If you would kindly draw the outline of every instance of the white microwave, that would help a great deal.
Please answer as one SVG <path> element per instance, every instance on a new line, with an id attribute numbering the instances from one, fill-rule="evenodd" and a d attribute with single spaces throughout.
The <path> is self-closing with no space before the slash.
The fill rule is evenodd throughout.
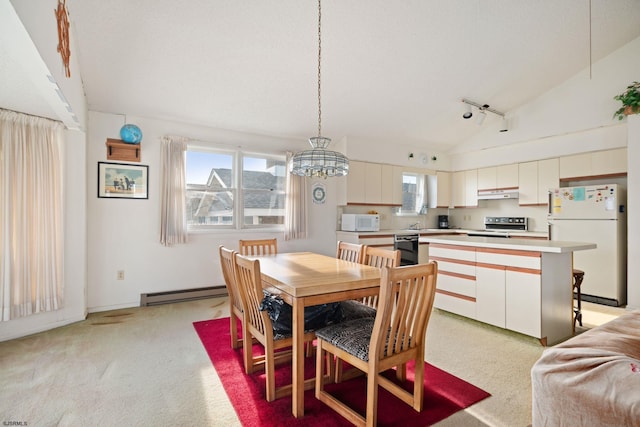
<path id="1" fill-rule="evenodd" d="M 380 222 L 379 215 L 375 214 L 342 214 L 341 229 L 343 231 L 379 231 L 380 227 Z"/>

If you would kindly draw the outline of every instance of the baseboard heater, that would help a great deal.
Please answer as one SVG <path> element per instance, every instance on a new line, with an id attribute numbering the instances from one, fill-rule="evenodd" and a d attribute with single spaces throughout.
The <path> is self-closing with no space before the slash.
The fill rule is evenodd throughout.
<path id="1" fill-rule="evenodd" d="M 181 302 L 207 298 L 224 296 L 228 295 L 227 290 L 225 286 L 214 286 L 212 287 L 196 288 L 190 289 L 171 291 L 152 293 L 145 293 L 141 294 L 140 306 L 148 306 Z"/>

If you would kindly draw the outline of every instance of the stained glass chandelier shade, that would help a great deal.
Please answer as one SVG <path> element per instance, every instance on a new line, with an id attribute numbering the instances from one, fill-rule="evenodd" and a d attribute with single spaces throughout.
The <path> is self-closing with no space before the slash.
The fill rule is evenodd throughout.
<path id="1" fill-rule="evenodd" d="M 318 0 L 318 136 L 309 138 L 312 149 L 296 153 L 291 159 L 289 165 L 290 173 L 294 175 L 310 177 L 338 177 L 348 175 L 349 167 L 349 161 L 347 157 L 341 153 L 328 150 L 327 149 L 332 139 L 321 136 L 321 0 Z"/>

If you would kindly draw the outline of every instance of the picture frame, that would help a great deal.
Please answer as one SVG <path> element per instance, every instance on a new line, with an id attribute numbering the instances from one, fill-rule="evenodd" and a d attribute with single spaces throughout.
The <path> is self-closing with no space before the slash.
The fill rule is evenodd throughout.
<path id="1" fill-rule="evenodd" d="M 102 162 L 98 162 L 98 198 L 114 198 L 137 199 L 148 199 L 148 165 L 135 165 L 118 163 Z"/>

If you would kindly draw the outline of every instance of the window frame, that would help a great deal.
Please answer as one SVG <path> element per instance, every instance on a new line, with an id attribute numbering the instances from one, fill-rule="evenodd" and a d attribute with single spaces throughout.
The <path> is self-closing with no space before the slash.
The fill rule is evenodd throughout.
<path id="1" fill-rule="evenodd" d="M 255 150 L 246 150 L 197 144 L 188 144 L 186 154 L 193 151 L 232 156 L 231 188 L 224 190 L 214 192 L 231 192 L 233 200 L 233 210 L 231 223 L 222 225 L 210 224 L 197 224 L 187 223 L 187 233 L 210 233 L 236 231 L 284 232 L 284 206 L 282 207 L 283 224 L 245 224 L 245 192 L 260 192 L 260 189 L 245 189 L 243 183 L 244 162 L 245 158 L 255 158 L 280 161 L 284 164 L 285 175 L 287 173 L 285 153 L 264 152 Z M 185 188 L 188 195 L 192 191 L 212 191 L 206 189 L 206 184 L 190 184 L 185 176 Z M 286 182 L 282 190 L 283 199 L 286 199 Z M 184 203 L 186 208 L 189 199 L 187 196 Z M 186 167 L 187 173 L 189 166 L 187 162 Z"/>

